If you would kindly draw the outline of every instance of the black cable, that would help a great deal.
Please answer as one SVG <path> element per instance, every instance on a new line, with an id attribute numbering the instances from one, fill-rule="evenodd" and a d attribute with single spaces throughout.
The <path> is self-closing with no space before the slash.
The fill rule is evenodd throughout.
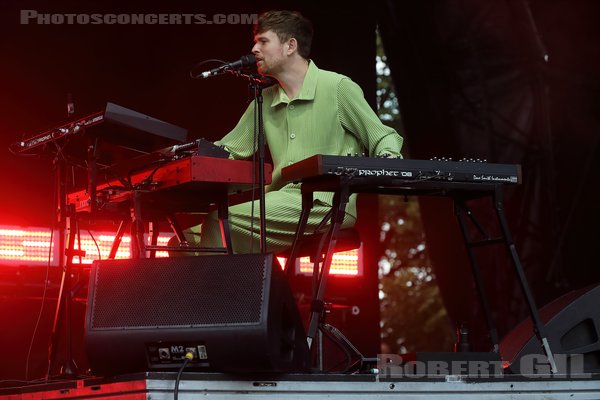
<path id="1" fill-rule="evenodd" d="M 12 147 L 13 146 L 9 146 L 8 148 L 11 154 L 21 157 L 39 157 L 39 154 L 27 154 L 15 151 Z"/>
<path id="2" fill-rule="evenodd" d="M 341 344 L 334 336 L 331 332 L 321 327 L 321 331 L 325 337 L 329 339 L 335 346 L 343 352 L 346 359 L 330 368 L 325 372 L 335 372 L 335 368 L 343 362 L 345 362 L 345 368 L 340 372 L 347 372 L 352 365 L 352 356 L 346 347 Z"/>
<path id="3" fill-rule="evenodd" d="M 30 358 L 33 346 L 39 325 L 42 317 L 46 299 L 47 291 L 49 284 L 49 272 L 51 264 L 53 246 L 52 245 L 54 234 L 54 227 L 52 227 L 51 232 L 49 244 L 48 260 L 46 268 L 46 272 L 44 280 L 43 292 L 41 298 L 41 304 L 37 319 L 34 328 L 27 355 L 26 359 L 25 372 L 25 379 L 28 380 L 29 370 L 29 366 Z"/>
<path id="4" fill-rule="evenodd" d="M 12 379 L 0 380 L 0 388 L 3 389 L 20 389 L 29 385 L 43 383 L 47 383 L 46 379 L 44 378 L 37 378 L 39 379 L 31 380 L 26 380 Z M 18 386 L 2 386 L 5 384 L 11 384 L 20 385 Z"/>
<path id="5" fill-rule="evenodd" d="M 174 400 L 178 400 L 179 385 L 181 377 L 182 374 L 185 368 L 192 359 L 193 359 L 194 355 L 192 352 L 187 352 L 185 356 L 185 359 L 177 374 L 177 375 L 174 388 Z"/>
<path id="6" fill-rule="evenodd" d="M 0 380 L 0 389 L 10 389 L 8 390 L 17 389 L 21 389 L 33 385 L 42 383 L 45 384 L 58 382 L 62 383 L 66 381 L 62 377 L 50 378 L 45 377 L 31 380 L 10 379 Z M 86 374 L 79 374 L 75 379 L 97 378 L 97 376 Z M 13 383 L 20 386 L 2 386 L 8 383 Z"/>
<path id="7" fill-rule="evenodd" d="M 132 180 L 133 175 L 139 171 L 143 171 L 153 164 L 157 164 L 153 170 L 152 170 L 148 176 L 138 183 L 137 187 L 142 188 L 143 186 L 152 184 L 153 178 L 157 171 L 168 163 L 173 160 L 170 158 L 162 158 L 145 165 L 134 168 L 128 171 L 127 181 L 131 189 L 134 188 Z"/>
<path id="8" fill-rule="evenodd" d="M 227 62 L 222 60 L 216 59 L 208 59 L 198 63 L 191 68 L 189 74 L 192 79 L 196 79 L 201 75 L 196 75 L 193 73 L 195 69 L 207 63 L 212 62 L 216 62 L 221 63 L 221 65 L 227 64 Z"/>
<path id="9" fill-rule="evenodd" d="M 29 364 L 31 353 L 41 318 L 42 317 L 46 299 L 47 291 L 49 284 L 49 272 L 51 265 L 53 247 L 54 233 L 54 226 L 52 224 L 49 245 L 48 256 L 48 260 L 46 268 L 46 274 L 44 280 L 44 287 L 42 295 L 40 309 L 37 320 L 35 325 L 27 355 L 25 370 L 25 379 L 28 380 L 29 370 Z M 53 185 L 52 192 L 52 198 L 56 199 L 58 189 L 56 185 Z M 51 366 L 49 361 L 47 373 L 44 379 L 48 381 Z M 55 175 L 53 181 L 58 178 L 56 165 L 55 163 L 53 171 Z M 53 211 L 53 217 L 54 215 L 54 209 Z"/>
<path id="10" fill-rule="evenodd" d="M 347 360 L 346 366 L 342 372 L 347 372 L 358 363 L 359 365 L 359 370 L 362 365 L 364 357 L 357 348 L 352 345 L 339 329 L 336 328 L 329 324 L 325 323 L 321 326 L 321 330 L 327 338 L 328 338 L 346 354 Z M 354 353 L 354 355 L 359 358 L 356 361 L 352 362 L 352 355 L 350 352 Z M 338 364 L 333 367 L 337 367 Z"/>
<path id="11" fill-rule="evenodd" d="M 61 147 L 52 133 L 50 137 L 50 141 L 55 147 L 56 151 L 55 155 L 57 160 L 63 160 L 67 164 L 83 169 L 87 170 L 87 167 L 75 161 L 70 159 L 63 151 L 69 143 L 71 136 L 63 136 L 64 142 Z"/>
<path id="12" fill-rule="evenodd" d="M 97 249 L 98 253 L 98 261 L 101 261 L 102 259 L 101 251 L 97 242 L 94 236 L 90 230 L 88 229 L 87 231 L 94 243 Z"/>

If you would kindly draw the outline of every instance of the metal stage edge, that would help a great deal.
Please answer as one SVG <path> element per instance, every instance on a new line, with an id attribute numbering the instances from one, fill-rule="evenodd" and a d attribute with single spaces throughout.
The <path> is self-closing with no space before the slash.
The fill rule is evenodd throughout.
<path id="1" fill-rule="evenodd" d="M 375 374 L 340 375 L 334 374 L 290 374 L 274 376 L 240 376 L 218 373 L 187 372 L 182 375 L 179 387 L 179 399 L 213 398 L 218 399 L 240 398 L 247 399 L 298 399 L 335 398 L 352 400 L 377 399 L 419 400 L 458 399 L 522 399 L 585 400 L 600 399 L 600 374 L 582 379 L 571 379 L 558 377 L 540 378 L 527 378 L 515 375 L 507 375 L 496 378 L 471 378 L 455 375 L 440 376 L 432 378 L 395 379 Z M 0 400 L 27 399 L 150 399 L 154 400 L 173 399 L 176 373 L 172 372 L 147 372 L 108 379 L 92 378 L 43 384 L 15 389 L 0 389 Z"/>

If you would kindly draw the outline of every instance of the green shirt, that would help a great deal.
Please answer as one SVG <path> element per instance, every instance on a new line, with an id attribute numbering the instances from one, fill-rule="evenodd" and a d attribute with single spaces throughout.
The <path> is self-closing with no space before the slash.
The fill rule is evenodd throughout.
<path id="1" fill-rule="evenodd" d="M 384 154 L 400 156 L 403 139 L 393 128 L 384 125 L 366 101 L 360 87 L 349 78 L 336 73 L 319 69 L 311 60 L 303 84 L 297 97 L 291 101 L 283 90 L 278 84 L 263 90 L 263 117 L 266 142 L 273 160 L 272 184 L 267 187 L 267 191 L 280 190 L 298 190 L 298 186 L 282 181 L 281 169 L 316 154 L 341 155 L 360 155 L 364 153 L 374 157 Z M 235 159 L 246 159 L 251 157 L 254 152 L 253 140 L 255 102 L 252 102 L 247 109 L 234 129 L 216 144 L 225 146 Z M 331 205 L 332 193 L 319 193 L 314 197 Z M 348 212 L 355 215 L 355 206 L 353 200 L 348 208 Z"/>

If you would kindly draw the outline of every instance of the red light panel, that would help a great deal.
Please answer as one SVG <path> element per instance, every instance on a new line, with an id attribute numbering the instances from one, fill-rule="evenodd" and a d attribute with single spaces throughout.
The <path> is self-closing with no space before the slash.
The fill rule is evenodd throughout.
<path id="1" fill-rule="evenodd" d="M 78 256 L 73 259 L 74 264 L 91 264 L 94 260 L 103 259 L 108 259 L 113 242 L 116 235 L 104 232 L 92 232 L 93 238 L 97 241 L 95 242 L 87 232 L 81 232 L 81 250 L 85 251 L 86 255 L 80 259 Z M 124 259 L 131 258 L 130 246 L 131 244 L 131 239 L 129 235 L 124 235 L 116 254 L 115 259 Z M 159 235 L 158 241 L 158 245 L 166 245 L 172 235 L 166 233 L 162 236 Z M 169 252 L 161 251 L 157 251 L 155 257 L 167 257 Z M 79 249 L 77 237 L 74 249 Z"/>
<path id="2" fill-rule="evenodd" d="M 0 226 L 0 265 L 47 265 L 50 257 L 50 265 L 56 266 L 58 262 L 58 244 L 59 239 L 57 230 L 52 236 L 51 230 L 47 228 L 27 228 L 4 226 Z M 92 232 L 92 236 L 86 231 L 82 231 L 79 237 L 75 237 L 75 249 L 85 251 L 85 257 L 74 257 L 73 264 L 89 265 L 95 260 L 108 258 L 115 237 L 115 233 L 103 232 Z M 331 276 L 362 276 L 363 272 L 362 247 L 344 252 L 334 253 L 330 271 Z M 295 271 L 298 275 L 313 275 L 313 264 L 308 257 L 302 257 L 296 261 Z M 125 234 L 122 238 L 115 259 L 126 259 L 131 257 L 130 249 L 131 237 Z M 166 232 L 158 237 L 158 245 L 166 245 L 173 234 Z M 156 251 L 156 257 L 168 257 L 168 251 Z M 278 257 L 280 264 L 285 265 L 286 259 Z M 53 244 L 50 243 L 51 235 Z"/>
<path id="3" fill-rule="evenodd" d="M 40 265 L 58 265 L 58 246 L 59 240 L 58 231 L 51 232 L 50 228 L 27 228 L 7 226 L 0 226 L 0 265 L 14 266 L 23 265 L 33 266 Z M 81 232 L 80 237 L 75 238 L 75 249 L 85 250 L 85 257 L 74 257 L 73 264 L 89 264 L 98 259 L 107 259 L 115 237 L 115 233 L 99 232 L 92 232 L 93 237 L 87 232 Z M 131 238 L 124 234 L 115 258 L 119 259 L 130 258 L 130 246 Z M 158 245 L 166 245 L 172 234 L 166 233 L 158 238 Z M 168 253 L 164 251 L 157 251 L 156 257 L 167 257 Z M 52 237 L 52 244 L 49 242 Z"/>
<path id="4" fill-rule="evenodd" d="M 0 264 L 7 265 L 47 265 L 50 256 L 50 264 L 55 264 L 57 259 L 56 246 L 51 246 L 50 239 L 52 234 L 50 229 L 34 228 L 25 229 L 18 227 L 4 226 L 0 228 Z"/>
<path id="5" fill-rule="evenodd" d="M 330 275 L 335 276 L 345 276 L 350 277 L 363 275 L 363 260 L 362 247 L 348 251 L 335 253 L 333 255 L 330 270 Z M 295 261 L 296 263 L 295 270 L 297 275 L 313 275 L 313 264 L 310 260 L 310 257 L 303 257 Z M 281 257 L 277 257 L 282 266 L 285 265 L 286 259 Z"/>

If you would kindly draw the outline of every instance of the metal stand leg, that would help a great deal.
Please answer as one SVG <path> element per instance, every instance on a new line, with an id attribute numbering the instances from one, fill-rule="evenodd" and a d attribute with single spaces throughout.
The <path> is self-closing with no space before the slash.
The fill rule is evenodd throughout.
<path id="1" fill-rule="evenodd" d="M 302 209 L 299 222 L 296 231 L 295 236 L 293 241 L 289 258 L 286 260 L 285 271 L 289 279 L 293 274 L 294 266 L 297 256 L 299 246 L 298 246 L 305 231 L 310 212 L 312 208 L 313 200 L 313 192 L 302 192 Z"/>
<path id="2" fill-rule="evenodd" d="M 350 193 L 347 180 L 342 180 L 339 191 L 335 192 L 331 209 L 321 222 L 319 228 L 330 222 L 329 229 L 322 237 L 313 257 L 313 298 L 311 306 L 310 319 L 308 324 L 307 339 L 309 349 L 316 348 L 317 354 L 317 369 L 322 372 L 324 368 L 323 345 L 323 337 L 327 336 L 332 340 L 338 341 L 343 348 L 359 356 L 362 362 L 363 357 L 341 332 L 325 323 L 326 308 L 323 300 L 325 291 L 327 278 L 329 274 L 332 259 L 339 231 L 344 220 L 345 212 Z M 308 190 L 302 191 L 302 210 L 295 236 L 285 268 L 289 278 L 293 273 L 293 269 L 302 238 L 304 234 L 313 203 L 313 192 Z"/>
<path id="3" fill-rule="evenodd" d="M 233 249 L 231 237 L 231 233 L 228 218 L 228 203 L 225 198 L 219 202 L 218 209 L 218 216 L 221 229 L 222 239 L 224 246 L 227 250 L 227 254 L 233 254 Z"/>
<path id="4" fill-rule="evenodd" d="M 145 231 L 141 213 L 141 191 L 134 191 L 133 196 L 133 208 L 131 211 L 132 220 L 131 247 L 131 253 L 133 258 L 146 258 L 146 246 L 144 236 Z"/>
<path id="5" fill-rule="evenodd" d="M 72 300 L 71 281 L 72 261 L 75 256 L 81 254 L 81 250 L 74 250 L 76 230 L 76 222 L 74 218 L 66 216 L 67 244 L 65 251 L 66 256 L 64 265 L 62 266 L 63 270 L 52 330 L 51 341 L 49 349 L 49 362 L 47 375 L 49 376 L 53 365 L 55 364 L 57 355 L 55 350 L 58 346 L 58 326 L 61 318 L 64 326 L 66 353 L 63 362 L 60 367 L 60 375 L 69 378 L 77 376 L 78 372 L 78 368 L 72 357 L 71 336 L 71 312 Z"/>
<path id="6" fill-rule="evenodd" d="M 149 258 L 155 258 L 156 254 L 156 249 L 158 241 L 158 237 L 160 232 L 159 227 L 159 225 L 157 221 L 151 221 L 149 224 L 149 232 L 151 240 L 150 246 L 151 245 Z"/>
<path id="7" fill-rule="evenodd" d="M 71 280 L 73 257 L 86 254 L 81 250 L 74 250 L 77 223 L 73 206 L 67 204 L 66 200 L 69 183 L 66 161 L 55 159 L 54 164 L 56 171 L 55 185 L 56 185 L 58 220 L 60 233 L 59 238 L 59 264 L 62 269 L 62 274 L 48 351 L 48 362 L 47 377 L 49 377 L 57 358 L 57 350 L 60 336 L 58 332 L 59 322 L 63 324 L 66 353 L 60 367 L 60 377 L 72 378 L 78 375 L 78 368 L 72 357 L 71 336 L 71 317 L 72 295 Z"/>
<path id="8" fill-rule="evenodd" d="M 188 246 L 188 242 L 183 231 L 180 226 L 176 219 L 175 215 L 171 214 L 167 215 L 167 220 L 172 230 L 175 234 L 179 242 L 182 247 Z"/>
<path id="9" fill-rule="evenodd" d="M 477 261 L 473 251 L 474 247 L 501 243 L 505 244 L 518 278 L 521 289 L 527 302 L 534 327 L 534 332 L 540 341 L 544 350 L 553 373 L 558 372 L 555 361 L 546 336 L 544 326 L 540 320 L 538 311 L 516 250 L 504 212 L 502 189 L 498 184 L 492 194 L 495 211 L 502 234 L 502 238 L 491 238 L 477 220 L 465 203 L 464 199 L 454 196 L 455 211 L 466 247 L 477 289 L 479 298 L 481 303 L 492 343 L 494 352 L 499 352 L 499 341 L 497 331 L 491 317 L 490 307 Z M 470 219 L 484 238 L 478 241 L 472 241 L 467 230 L 466 216 Z"/>
<path id="10" fill-rule="evenodd" d="M 128 220 L 125 219 L 121 221 L 118 229 L 112 244 L 108 259 L 115 259 L 117 253 L 121 243 L 124 234 L 128 228 L 131 222 L 132 221 Z"/>
<path id="11" fill-rule="evenodd" d="M 317 286 L 314 289 L 310 320 L 307 335 L 307 340 L 310 347 L 315 336 L 320 323 L 322 322 L 322 317 L 324 309 L 324 304 L 323 300 L 328 276 L 334 249 L 339 231 L 344 219 L 345 211 L 349 196 L 349 191 L 347 185 L 343 185 L 339 192 L 335 193 L 332 206 L 331 225 L 326 237 L 326 245 L 324 249 L 320 245 L 315 255 L 313 276 L 318 276 Z M 324 250 L 325 255 L 319 272 L 319 263 Z"/>
<path id="12" fill-rule="evenodd" d="M 481 226 L 474 218 L 471 211 L 462 200 L 455 199 L 455 213 L 458 220 L 461 231 L 466 247 L 479 299 L 482 306 L 487 327 L 489 331 L 494 353 L 499 352 L 499 339 L 496 327 L 491 316 L 490 307 L 478 264 L 472 248 L 478 244 L 471 241 L 468 232 L 465 217 L 465 213 L 477 227 L 480 232 L 485 236 L 483 243 L 491 243 L 490 239 Z"/>
<path id="13" fill-rule="evenodd" d="M 494 206 L 500 225 L 503 237 L 514 267 L 517 274 L 520 285 L 527 302 L 533 323 L 534 328 L 534 332 L 540 341 L 548 359 L 552 373 L 558 372 L 552 351 L 548 342 L 544 326 L 540 319 L 538 311 L 530 289 L 521 263 L 504 213 L 503 198 L 501 189 L 497 187 L 494 194 Z"/>

